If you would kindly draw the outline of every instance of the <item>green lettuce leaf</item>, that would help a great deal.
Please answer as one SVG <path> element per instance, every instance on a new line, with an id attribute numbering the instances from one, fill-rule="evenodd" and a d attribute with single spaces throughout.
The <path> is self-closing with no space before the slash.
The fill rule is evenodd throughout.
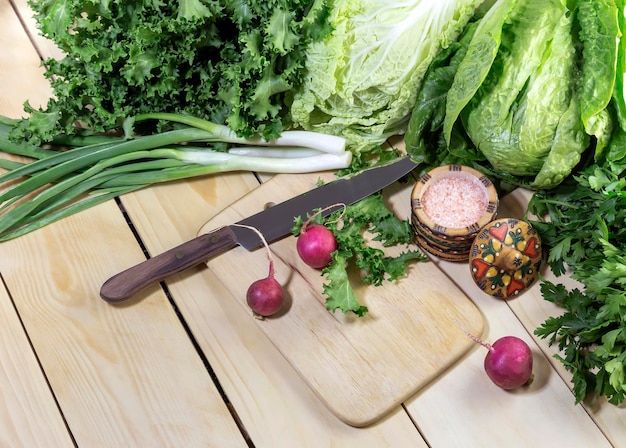
<path id="1" fill-rule="evenodd" d="M 481 1 L 477 0 L 412 0 L 400 3 L 383 0 L 336 0 L 329 20 L 335 30 L 323 41 L 311 44 L 307 51 L 305 83 L 295 93 L 291 107 L 291 115 L 294 123 L 304 128 L 343 136 L 348 139 L 348 146 L 355 152 L 366 151 L 384 142 L 389 135 L 403 132 L 416 99 L 422 79 L 431 61 L 440 50 L 455 41 Z"/>
<path id="2" fill-rule="evenodd" d="M 433 167 L 448 164 L 461 164 L 470 166 L 474 165 L 473 161 L 485 159 L 470 143 L 463 132 L 451 132 L 449 145 L 441 137 L 441 132 L 446 114 L 446 107 L 449 90 L 452 84 L 459 65 L 466 55 L 467 49 L 477 25 L 475 21 L 470 23 L 458 42 L 439 52 L 432 62 L 425 76 L 404 137 L 406 151 L 416 163 L 420 164 L 423 172 Z"/>
<path id="3" fill-rule="evenodd" d="M 562 116 L 569 107 L 575 79 L 575 53 L 572 38 L 573 18 L 559 0 L 528 0 L 518 2 L 505 21 L 506 31 L 502 36 L 502 51 L 499 51 L 487 76 L 465 110 L 467 132 L 474 143 L 487 158 L 496 170 L 519 176 L 529 176 L 538 173 L 551 149 L 556 129 Z M 460 67 L 457 78 L 464 77 Z"/>
<path id="4" fill-rule="evenodd" d="M 487 76 L 495 59 L 500 47 L 502 32 L 502 26 L 512 10 L 517 4 L 517 0 L 497 0 L 480 21 L 467 50 L 456 71 L 453 82 L 448 92 L 446 102 L 446 112 L 443 124 L 443 133 L 446 144 L 450 144 L 452 129 L 461 112 L 474 96 Z"/>
<path id="5" fill-rule="evenodd" d="M 594 121 L 594 117 L 605 109 L 612 97 L 616 78 L 617 55 L 620 32 L 617 15 L 617 8 L 614 0 L 578 0 L 578 18 L 580 25 L 579 37 L 583 45 L 583 65 L 582 69 L 583 81 L 583 89 L 581 107 L 581 118 L 588 133 L 594 135 L 603 128 Z"/>
<path id="6" fill-rule="evenodd" d="M 579 38 L 582 44 L 582 76 L 583 92 L 581 100 L 581 117 L 587 134 L 596 136 L 595 155 L 596 159 L 600 157 L 609 144 L 615 122 L 613 112 L 606 109 L 614 95 L 614 89 L 617 79 L 617 71 L 620 30 L 618 19 L 618 11 L 615 0 L 578 0 L 578 19 L 580 26 Z"/>
<path id="7" fill-rule="evenodd" d="M 539 188 L 549 188 L 559 185 L 571 172 L 581 159 L 581 155 L 588 146 L 590 142 L 590 138 L 584 131 L 580 115 L 580 94 L 577 90 L 571 98 L 568 110 L 562 115 L 556 130 L 550 150 L 540 170 L 533 181 L 529 186 Z"/>
<path id="8" fill-rule="evenodd" d="M 351 251 L 346 254 L 340 251 L 333 252 L 333 259 L 332 263 L 326 270 L 325 274 L 328 280 L 323 286 L 323 290 L 326 297 L 325 304 L 326 308 L 332 312 L 340 310 L 344 313 L 352 312 L 361 317 L 368 313 L 368 308 L 360 303 L 355 294 L 346 269 L 349 259 L 353 257 Z"/>
<path id="9" fill-rule="evenodd" d="M 615 84 L 613 92 L 613 103 L 615 107 L 617 115 L 617 120 L 622 130 L 626 131 L 626 91 L 624 88 L 626 72 L 626 0 L 617 0 L 615 1 L 618 12 L 617 16 L 620 34 L 617 54 L 616 69 L 616 75 Z"/>
<path id="10" fill-rule="evenodd" d="M 407 150 L 417 162 L 428 165 L 455 163 L 472 166 L 508 185 L 522 185 L 538 189 L 552 188 L 577 169 L 592 160 L 581 156 L 589 149 L 595 148 L 595 161 L 608 157 L 614 158 L 622 132 L 616 132 L 616 123 L 626 127 L 626 98 L 623 91 L 626 47 L 621 31 L 624 27 L 624 0 L 580 1 L 550 0 L 494 0 L 483 15 L 476 14 L 470 21 L 456 47 L 452 46 L 436 55 L 426 74 L 406 134 Z"/>

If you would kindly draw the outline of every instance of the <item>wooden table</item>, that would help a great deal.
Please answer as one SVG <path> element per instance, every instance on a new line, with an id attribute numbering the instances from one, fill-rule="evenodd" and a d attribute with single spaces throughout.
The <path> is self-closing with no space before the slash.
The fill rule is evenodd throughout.
<path id="1" fill-rule="evenodd" d="M 567 372 L 552 357 L 554 351 L 531 333 L 548 316 L 561 312 L 542 300 L 536 288 L 515 301 L 503 302 L 487 297 L 468 282 L 464 265 L 439 263 L 478 306 L 485 317 L 487 341 L 510 333 L 528 340 L 535 354 L 535 381 L 530 388 L 508 393 L 494 387 L 482 370 L 484 351 L 478 346 L 443 375 L 380 422 L 365 428 L 347 426 L 330 413 L 241 308 L 220 300 L 221 285 L 208 269 L 200 267 L 166 282 L 169 295 L 157 285 L 126 305 L 112 306 L 98 298 L 99 286 L 111 275 L 146 258 L 140 242 L 154 255 L 194 236 L 208 219 L 259 184 L 254 175 L 235 173 L 150 188 L 120 199 L 136 232 L 136 236 L 115 200 L 0 246 L 0 445 L 14 447 L 245 447 L 462 447 L 541 446 L 585 447 L 626 446 L 626 411 L 602 402 L 575 406 Z M 56 54 L 54 48 L 38 37 L 25 0 L 0 0 L 0 114 L 16 117 L 22 116 L 22 104 L 27 98 L 34 105 L 44 104 L 51 93 L 39 67 L 41 57 Z M 506 198 L 513 207 L 524 199 Z"/>

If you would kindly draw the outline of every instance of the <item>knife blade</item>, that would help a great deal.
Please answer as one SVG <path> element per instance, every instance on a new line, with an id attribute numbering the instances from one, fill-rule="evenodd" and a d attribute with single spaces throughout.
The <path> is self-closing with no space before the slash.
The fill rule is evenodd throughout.
<path id="1" fill-rule="evenodd" d="M 113 276 L 103 283 L 100 292 L 101 298 L 108 302 L 119 302 L 129 299 L 146 287 L 204 262 L 238 246 L 251 250 L 261 247 L 263 243 L 256 232 L 236 225 L 250 226 L 258 229 L 268 243 L 275 241 L 290 234 L 296 217 L 305 219 L 317 209 L 323 209 L 339 203 L 350 205 L 380 190 L 406 175 L 417 166 L 407 155 L 395 161 L 365 170 L 353 176 L 342 178 L 329 182 L 239 221 L 233 225 L 228 225 L 204 234 L 127 269 Z M 321 213 L 326 216 L 337 210 L 331 208 Z"/>

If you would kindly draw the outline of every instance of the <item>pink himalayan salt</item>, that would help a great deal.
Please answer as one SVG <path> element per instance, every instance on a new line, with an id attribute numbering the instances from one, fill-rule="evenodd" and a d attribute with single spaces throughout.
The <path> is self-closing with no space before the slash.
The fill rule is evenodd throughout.
<path id="1" fill-rule="evenodd" d="M 424 213 L 437 224 L 449 228 L 461 228 L 466 227 L 478 221 L 485 212 L 488 205 L 488 199 L 483 186 L 476 179 L 459 176 L 453 176 L 437 179 L 430 183 L 422 194 L 421 203 Z"/>

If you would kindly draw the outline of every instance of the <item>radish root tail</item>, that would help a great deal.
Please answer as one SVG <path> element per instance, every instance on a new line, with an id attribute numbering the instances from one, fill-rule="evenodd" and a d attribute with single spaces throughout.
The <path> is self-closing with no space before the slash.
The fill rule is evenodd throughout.
<path id="1" fill-rule="evenodd" d="M 450 318 L 461 331 L 468 337 L 476 343 L 484 347 L 490 351 L 493 351 L 493 347 L 489 343 L 485 342 L 472 334 L 460 323 L 456 317 L 452 316 L 452 315 L 448 310 L 448 314 Z"/>
<path id="2" fill-rule="evenodd" d="M 319 210 L 308 218 L 305 222 L 302 227 L 301 232 L 304 232 L 313 219 L 325 211 L 326 211 L 333 208 L 340 207 L 342 208 L 342 213 L 338 216 L 337 220 L 341 219 L 341 218 L 345 212 L 346 208 L 346 204 L 344 203 L 335 203 L 323 208 Z"/>
<path id="3" fill-rule="evenodd" d="M 267 257 L 269 264 L 269 270 L 268 277 L 273 278 L 275 273 L 272 252 L 265 238 L 261 232 L 255 227 L 242 224 L 231 224 L 231 226 L 241 227 L 242 228 L 246 228 L 253 231 L 258 235 L 266 249 Z"/>

